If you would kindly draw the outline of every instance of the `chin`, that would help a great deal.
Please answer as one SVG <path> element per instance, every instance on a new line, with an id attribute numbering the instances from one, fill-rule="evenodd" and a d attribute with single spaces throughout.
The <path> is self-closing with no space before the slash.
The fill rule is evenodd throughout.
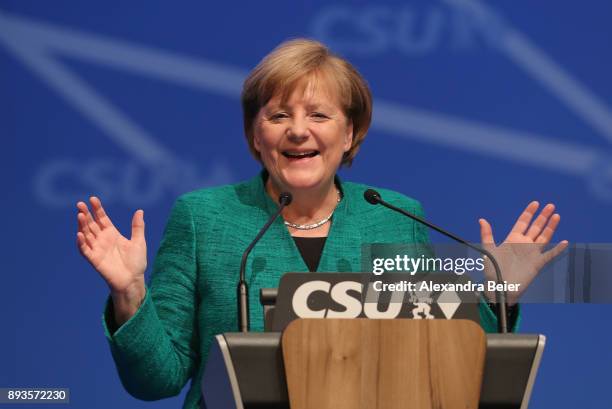
<path id="1" fill-rule="evenodd" d="M 287 188 L 294 190 L 307 190 L 319 187 L 326 182 L 326 178 L 319 174 L 313 174 L 312 172 L 303 174 L 301 172 L 298 174 L 293 174 L 283 175 L 283 181 Z"/>

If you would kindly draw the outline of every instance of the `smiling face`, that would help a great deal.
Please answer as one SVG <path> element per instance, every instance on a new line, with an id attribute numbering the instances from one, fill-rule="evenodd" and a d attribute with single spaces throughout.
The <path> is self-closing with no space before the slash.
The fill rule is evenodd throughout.
<path id="1" fill-rule="evenodd" d="M 316 189 L 332 189 L 333 179 L 342 161 L 343 156 L 351 147 L 353 136 L 353 126 L 342 110 L 334 87 L 328 85 L 326 81 L 317 81 L 314 76 L 300 82 L 284 101 L 281 95 L 275 95 L 262 107 L 257 116 L 253 134 L 253 144 L 270 175 L 271 181 L 278 191 L 288 190 L 294 193 Z"/>

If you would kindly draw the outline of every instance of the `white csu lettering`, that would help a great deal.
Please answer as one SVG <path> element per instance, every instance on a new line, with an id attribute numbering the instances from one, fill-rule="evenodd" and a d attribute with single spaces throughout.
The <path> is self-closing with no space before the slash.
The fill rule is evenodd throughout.
<path id="1" fill-rule="evenodd" d="M 434 4 L 423 7 L 412 5 L 394 6 L 380 4 L 365 6 L 332 5 L 324 8 L 314 17 L 310 25 L 313 35 L 340 52 L 372 57 L 388 51 L 396 51 L 402 54 L 418 56 L 429 54 L 444 46 L 457 51 L 468 50 L 479 45 L 479 40 L 494 41 L 499 37 L 500 22 L 486 18 L 486 24 L 459 7 L 453 6 L 449 7 Z"/>
<path id="2" fill-rule="evenodd" d="M 355 318 L 360 316 L 362 311 L 367 318 L 386 319 L 391 319 L 399 316 L 402 306 L 402 301 L 405 294 L 400 291 L 394 293 L 386 311 L 379 311 L 377 302 L 368 301 L 364 304 L 360 299 L 350 295 L 348 291 L 352 291 L 362 295 L 363 289 L 362 283 L 351 281 L 345 281 L 337 283 L 332 287 L 331 283 L 319 280 L 314 280 L 303 284 L 295 291 L 292 301 L 292 306 L 296 315 L 301 318 Z M 345 311 L 336 311 L 326 308 L 319 310 L 314 310 L 309 307 L 308 302 L 310 296 L 316 292 L 321 292 L 329 294 L 330 299 L 344 307 Z"/>

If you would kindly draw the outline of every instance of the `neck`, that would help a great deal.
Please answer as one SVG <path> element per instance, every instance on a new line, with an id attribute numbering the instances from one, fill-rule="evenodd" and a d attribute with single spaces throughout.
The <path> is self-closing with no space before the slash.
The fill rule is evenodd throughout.
<path id="1" fill-rule="evenodd" d="M 290 189 L 279 186 L 269 177 L 266 183 L 266 191 L 273 199 L 276 202 L 280 193 L 284 191 L 288 191 L 292 194 L 293 198 L 291 205 L 285 208 L 282 213 L 284 219 L 293 223 L 300 224 L 310 224 L 321 220 L 328 216 L 337 206 L 339 195 L 333 179 L 324 185 L 309 189 Z M 323 230 L 328 231 L 329 223 L 323 226 Z M 320 229 L 316 229 L 311 233 L 316 233 Z"/>

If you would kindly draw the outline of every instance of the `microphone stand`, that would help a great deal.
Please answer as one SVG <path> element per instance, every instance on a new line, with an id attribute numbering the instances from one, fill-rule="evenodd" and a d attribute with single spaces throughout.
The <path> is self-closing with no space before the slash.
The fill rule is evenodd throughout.
<path id="1" fill-rule="evenodd" d="M 372 189 L 369 189 L 364 192 L 364 197 L 366 201 L 373 205 L 380 204 L 390 209 L 406 216 L 420 223 L 425 225 L 434 230 L 484 255 L 489 258 L 495 269 L 497 284 L 503 284 L 503 280 L 500 268 L 496 259 L 490 252 L 478 246 L 474 245 L 459 237 L 403 209 L 397 207 L 383 200 L 378 192 Z M 499 291 L 496 290 L 496 299 L 498 306 L 497 310 L 498 328 L 498 332 L 504 334 L 508 332 L 507 325 L 507 311 L 505 290 Z"/>
<path id="2" fill-rule="evenodd" d="M 237 302 L 239 331 L 245 333 L 250 331 L 248 292 L 248 285 L 245 276 L 246 264 L 248 256 L 253 248 L 280 214 L 285 207 L 291 203 L 292 197 L 289 192 L 282 192 L 279 196 L 279 206 L 277 210 L 269 219 L 259 232 L 255 238 L 246 249 L 242 256 L 240 267 L 240 276 L 237 288 Z"/>

